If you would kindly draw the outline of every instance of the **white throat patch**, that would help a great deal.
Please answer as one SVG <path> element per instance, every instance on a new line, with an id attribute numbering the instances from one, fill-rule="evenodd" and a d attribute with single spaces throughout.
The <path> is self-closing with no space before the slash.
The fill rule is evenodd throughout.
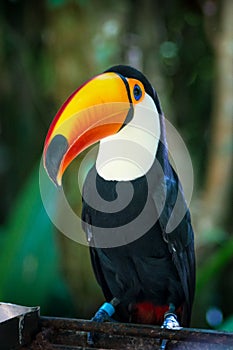
<path id="1" fill-rule="evenodd" d="M 106 180 L 127 181 L 133 180 L 146 174 L 154 162 L 158 146 L 160 135 L 160 125 L 159 116 L 153 99 L 146 93 L 143 101 L 135 105 L 133 119 L 124 127 L 117 134 L 107 137 L 100 141 L 99 149 L 96 162 L 96 168 L 99 175 Z"/>

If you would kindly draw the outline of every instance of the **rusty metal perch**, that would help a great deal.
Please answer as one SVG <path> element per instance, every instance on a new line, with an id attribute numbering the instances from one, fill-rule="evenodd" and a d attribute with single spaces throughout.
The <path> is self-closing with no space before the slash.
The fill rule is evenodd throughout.
<path id="1" fill-rule="evenodd" d="M 196 329 L 166 330 L 155 326 L 115 323 L 107 323 L 101 324 L 85 320 L 47 317 L 39 317 L 39 308 L 26 308 L 18 306 L 20 315 L 14 315 L 7 319 L 1 321 L 1 306 L 4 304 L 0 304 L 0 350 L 7 350 L 11 349 L 24 350 L 89 350 L 122 349 L 131 350 L 135 349 L 142 350 L 153 350 L 160 349 L 161 339 L 168 339 L 166 349 L 171 350 L 175 349 L 180 350 L 200 350 L 212 349 L 215 350 L 224 350 L 233 349 L 233 333 L 223 332 L 218 332 L 210 330 Z M 88 332 L 97 333 L 96 341 L 94 347 L 89 348 L 86 341 Z M 7 333 L 3 333 L 2 329 L 7 329 Z M 13 339 L 15 344 L 11 345 Z M 6 323 L 8 323 L 8 327 L 6 328 Z M 21 329 L 21 334 L 18 330 Z"/>

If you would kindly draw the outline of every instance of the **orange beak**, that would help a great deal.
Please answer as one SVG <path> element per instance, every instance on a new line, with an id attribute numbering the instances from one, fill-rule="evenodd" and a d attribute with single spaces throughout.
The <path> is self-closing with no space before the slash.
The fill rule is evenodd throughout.
<path id="1" fill-rule="evenodd" d="M 107 72 L 97 76 L 85 83 L 70 96 L 60 109 L 52 122 L 45 141 L 44 152 L 44 166 L 49 176 L 56 185 L 61 185 L 62 179 L 64 172 L 73 159 L 88 147 L 106 137 L 117 133 L 125 123 L 127 117 L 132 111 L 132 106 L 130 94 L 130 86 L 127 90 L 126 83 L 122 77 L 115 73 L 111 72 Z"/>

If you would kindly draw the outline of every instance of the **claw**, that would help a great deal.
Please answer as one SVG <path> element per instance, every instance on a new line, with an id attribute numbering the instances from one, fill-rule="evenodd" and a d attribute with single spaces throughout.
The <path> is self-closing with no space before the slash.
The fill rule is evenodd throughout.
<path id="1" fill-rule="evenodd" d="M 106 311 L 105 311 L 100 308 L 96 313 L 94 317 L 90 320 L 94 322 L 99 322 L 101 323 L 109 320 L 109 316 Z M 87 337 L 87 342 L 89 345 L 93 345 L 94 343 L 94 334 L 90 332 L 88 332 Z"/>
<path id="2" fill-rule="evenodd" d="M 166 347 L 168 340 L 166 339 L 162 339 L 160 347 L 160 350 L 165 350 L 166 348 Z"/>
<path id="3" fill-rule="evenodd" d="M 183 327 L 180 327 L 180 325 L 177 319 L 177 316 L 173 313 L 169 312 L 164 315 L 164 321 L 162 326 L 160 327 L 162 328 L 179 330 Z M 162 339 L 160 347 L 160 350 L 165 350 L 168 342 L 170 340 L 164 339 Z"/>
<path id="4" fill-rule="evenodd" d="M 112 320 L 111 316 L 114 314 L 115 310 L 114 306 L 110 303 L 104 303 L 99 309 L 91 320 L 91 321 L 100 323 L 108 321 L 112 321 Z M 94 345 L 94 338 L 95 334 L 88 332 L 87 337 L 87 341 L 88 345 Z"/>
<path id="5" fill-rule="evenodd" d="M 87 337 L 87 343 L 89 346 L 93 346 L 94 345 L 93 334 L 90 332 L 88 332 Z"/>
<path id="6" fill-rule="evenodd" d="M 178 330 L 182 328 L 182 326 L 181 328 L 177 319 L 177 316 L 173 313 L 166 313 L 165 316 L 163 324 L 161 327 L 161 328 L 172 329 L 176 329 Z"/>

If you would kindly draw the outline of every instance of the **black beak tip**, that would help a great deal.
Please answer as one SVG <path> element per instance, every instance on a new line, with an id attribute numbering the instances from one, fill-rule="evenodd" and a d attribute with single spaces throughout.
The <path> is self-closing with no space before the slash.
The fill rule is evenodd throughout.
<path id="1" fill-rule="evenodd" d="M 51 179 L 55 184 L 57 186 L 59 186 L 57 180 L 57 176 L 60 166 L 62 160 L 65 154 L 68 149 L 68 141 L 63 135 L 57 134 L 51 141 L 47 149 L 45 159 L 45 167 L 48 174 Z"/>

